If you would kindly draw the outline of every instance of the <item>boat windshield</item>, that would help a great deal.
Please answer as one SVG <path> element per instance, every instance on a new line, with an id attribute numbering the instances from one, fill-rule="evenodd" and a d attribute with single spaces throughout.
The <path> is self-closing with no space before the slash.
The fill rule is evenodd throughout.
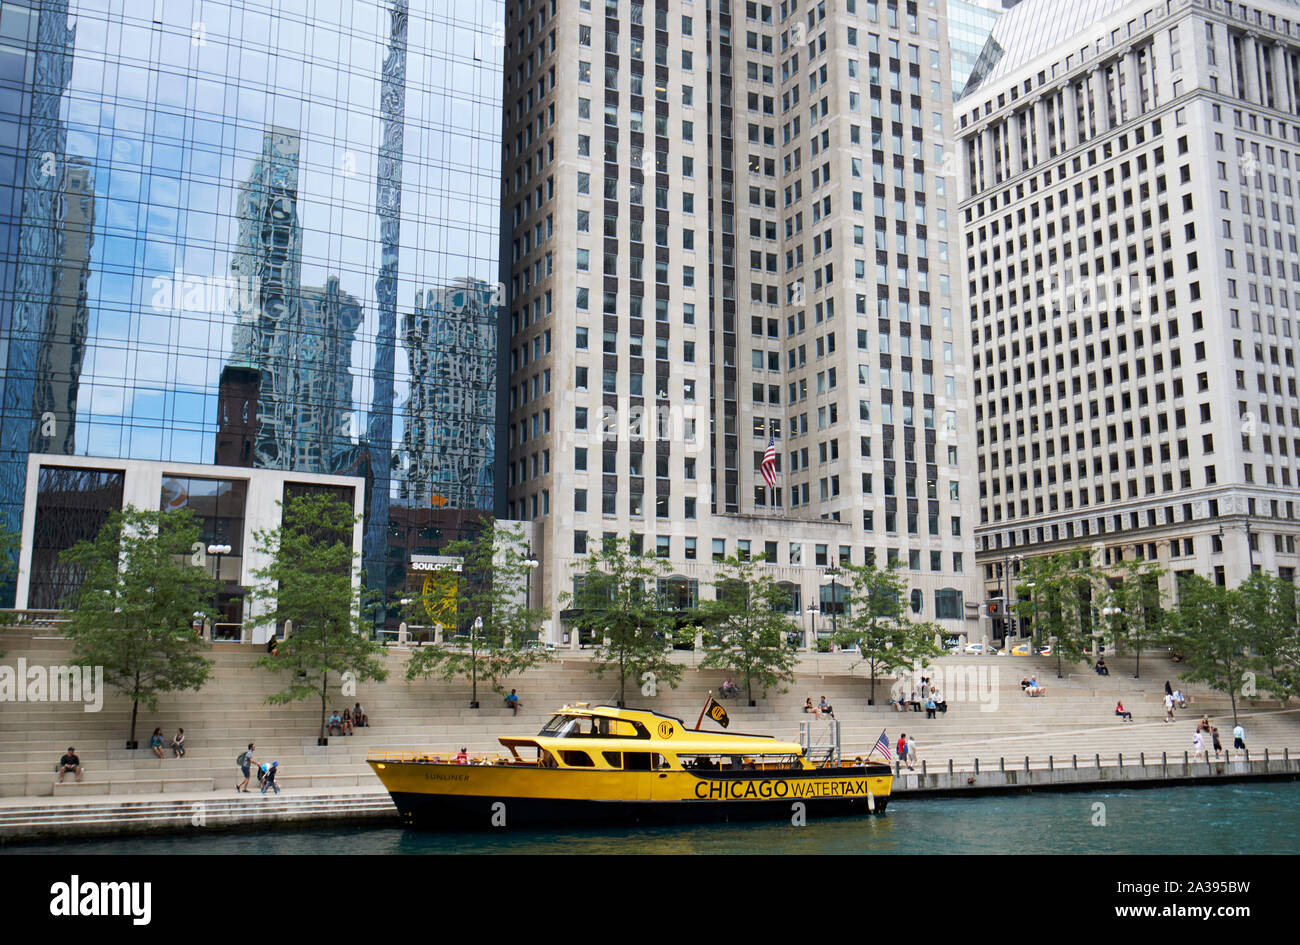
<path id="1" fill-rule="evenodd" d="M 649 734 L 640 724 L 634 721 L 595 716 L 587 717 L 559 714 L 552 717 L 538 734 L 544 736 L 559 738 L 582 737 L 648 738 Z"/>
<path id="2" fill-rule="evenodd" d="M 581 730 L 582 718 L 577 716 L 554 715 L 538 734 L 553 737 L 576 737 L 582 734 Z"/>

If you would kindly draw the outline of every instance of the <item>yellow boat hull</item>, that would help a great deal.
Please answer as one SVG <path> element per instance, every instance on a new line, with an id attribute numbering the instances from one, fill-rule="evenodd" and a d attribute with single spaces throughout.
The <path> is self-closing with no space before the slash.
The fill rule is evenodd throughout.
<path id="1" fill-rule="evenodd" d="M 405 824 L 438 829 L 481 829 L 555 824 L 664 823 L 828 817 L 885 812 L 892 786 L 891 768 L 884 764 L 808 769 L 687 771 L 621 771 L 535 767 L 528 765 L 469 765 L 371 760 L 370 764 L 391 794 Z"/>

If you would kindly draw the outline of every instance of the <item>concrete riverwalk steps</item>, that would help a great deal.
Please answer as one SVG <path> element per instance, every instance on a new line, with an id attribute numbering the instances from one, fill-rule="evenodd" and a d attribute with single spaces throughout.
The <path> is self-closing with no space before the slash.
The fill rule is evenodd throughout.
<path id="1" fill-rule="evenodd" d="M 617 697 L 617 680 L 592 676 L 589 651 L 560 651 L 555 662 L 505 683 L 518 688 L 525 707 L 515 718 L 489 686 L 479 685 L 480 710 L 469 710 L 469 682 L 403 679 L 408 650 L 389 649 L 385 655 L 391 678 L 383 684 L 359 683 L 353 696 L 331 695 L 330 709 L 362 702 L 373 724 L 318 747 L 319 703 L 267 706 L 265 697 L 283 685 L 283 677 L 252 667 L 263 648 L 222 642 L 212 646 L 213 674 L 202 691 L 164 694 L 155 713 L 141 707 L 137 728 L 138 750 L 124 749 L 132 707 L 111 689 L 97 713 L 72 703 L 0 702 L 0 798 L 46 796 L 58 801 L 122 800 L 168 804 L 196 794 L 234 798 L 235 760 L 249 741 L 256 741 L 258 761 L 279 760 L 283 787 L 312 793 L 373 790 L 378 783 L 364 761 L 368 750 L 499 751 L 498 735 L 539 730 L 554 709 L 568 702 L 606 703 Z M 825 696 L 837 711 L 846 756 L 866 755 L 883 729 L 894 743 L 903 730 L 914 737 L 927 764 L 966 768 L 978 760 L 982 769 L 1025 758 L 1089 759 L 1180 757 L 1189 748 L 1196 719 L 1208 713 L 1229 748 L 1232 724 L 1228 697 L 1178 680 L 1179 667 L 1164 654 L 1143 653 L 1139 680 L 1133 658 L 1110 658 L 1111 677 L 1099 677 L 1082 665 L 1065 665 L 1059 680 L 1055 659 L 1032 657 L 945 657 L 925 672 L 940 682 L 950 709 L 934 720 L 886 705 L 893 679 L 876 680 L 876 705 L 866 705 L 870 686 L 856 653 L 806 654 L 789 692 L 756 693 L 757 705 L 750 708 L 743 697 L 724 701 L 735 731 L 796 738 L 804 699 Z M 695 653 L 680 650 L 674 657 L 684 665 L 682 685 L 642 696 L 640 680 L 628 682 L 627 703 L 679 717 L 694 725 L 709 690 L 715 691 L 728 674 L 697 669 Z M 1238 700 L 1251 756 L 1300 754 L 1300 705 Z M 0 663 L 57 666 L 71 663 L 71 644 L 49 631 L 24 627 L 0 632 Z M 150 732 L 161 726 L 166 744 L 180 725 L 187 730 L 187 757 L 157 759 L 147 748 Z M 74 745 L 86 770 L 83 783 L 54 784 L 54 765 L 68 745 Z M 1192 700 L 1173 725 L 1161 722 L 1164 680 L 1185 690 Z M 1032 674 L 1048 689 L 1044 698 L 1026 698 L 1018 683 Z M 1112 714 L 1118 698 L 1136 718 L 1126 724 Z"/>
<path id="2" fill-rule="evenodd" d="M 0 842 L 68 839 L 74 837 L 106 836 L 136 833 L 191 834 L 216 829 L 298 826 L 309 823 L 369 823 L 398 825 L 398 813 L 386 791 L 369 788 L 338 788 L 327 791 L 307 789 L 285 789 L 279 794 L 247 794 L 200 792 L 155 799 L 41 797 L 0 799 Z"/>

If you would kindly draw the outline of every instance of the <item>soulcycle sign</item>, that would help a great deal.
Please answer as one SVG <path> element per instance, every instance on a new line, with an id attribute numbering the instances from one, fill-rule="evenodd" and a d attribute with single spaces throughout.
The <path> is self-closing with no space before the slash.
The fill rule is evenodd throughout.
<path id="1" fill-rule="evenodd" d="M 409 562 L 409 570 L 417 572 L 451 571 L 459 573 L 462 569 L 462 558 L 432 555 L 411 555 Z"/>

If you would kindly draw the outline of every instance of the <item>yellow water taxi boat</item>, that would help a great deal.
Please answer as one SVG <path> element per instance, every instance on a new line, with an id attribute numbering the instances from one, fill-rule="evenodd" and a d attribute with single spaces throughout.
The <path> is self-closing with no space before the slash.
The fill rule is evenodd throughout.
<path id="1" fill-rule="evenodd" d="M 391 795 L 405 823 L 417 827 L 464 829 L 563 823 L 671 823 L 884 813 L 893 784 L 889 763 L 829 761 L 818 765 L 809 760 L 802 745 L 765 736 L 688 729 L 679 719 L 650 711 L 579 704 L 561 708 L 536 735 L 499 737 L 509 756 L 434 755 L 416 752 L 370 752 L 367 761 Z"/>

